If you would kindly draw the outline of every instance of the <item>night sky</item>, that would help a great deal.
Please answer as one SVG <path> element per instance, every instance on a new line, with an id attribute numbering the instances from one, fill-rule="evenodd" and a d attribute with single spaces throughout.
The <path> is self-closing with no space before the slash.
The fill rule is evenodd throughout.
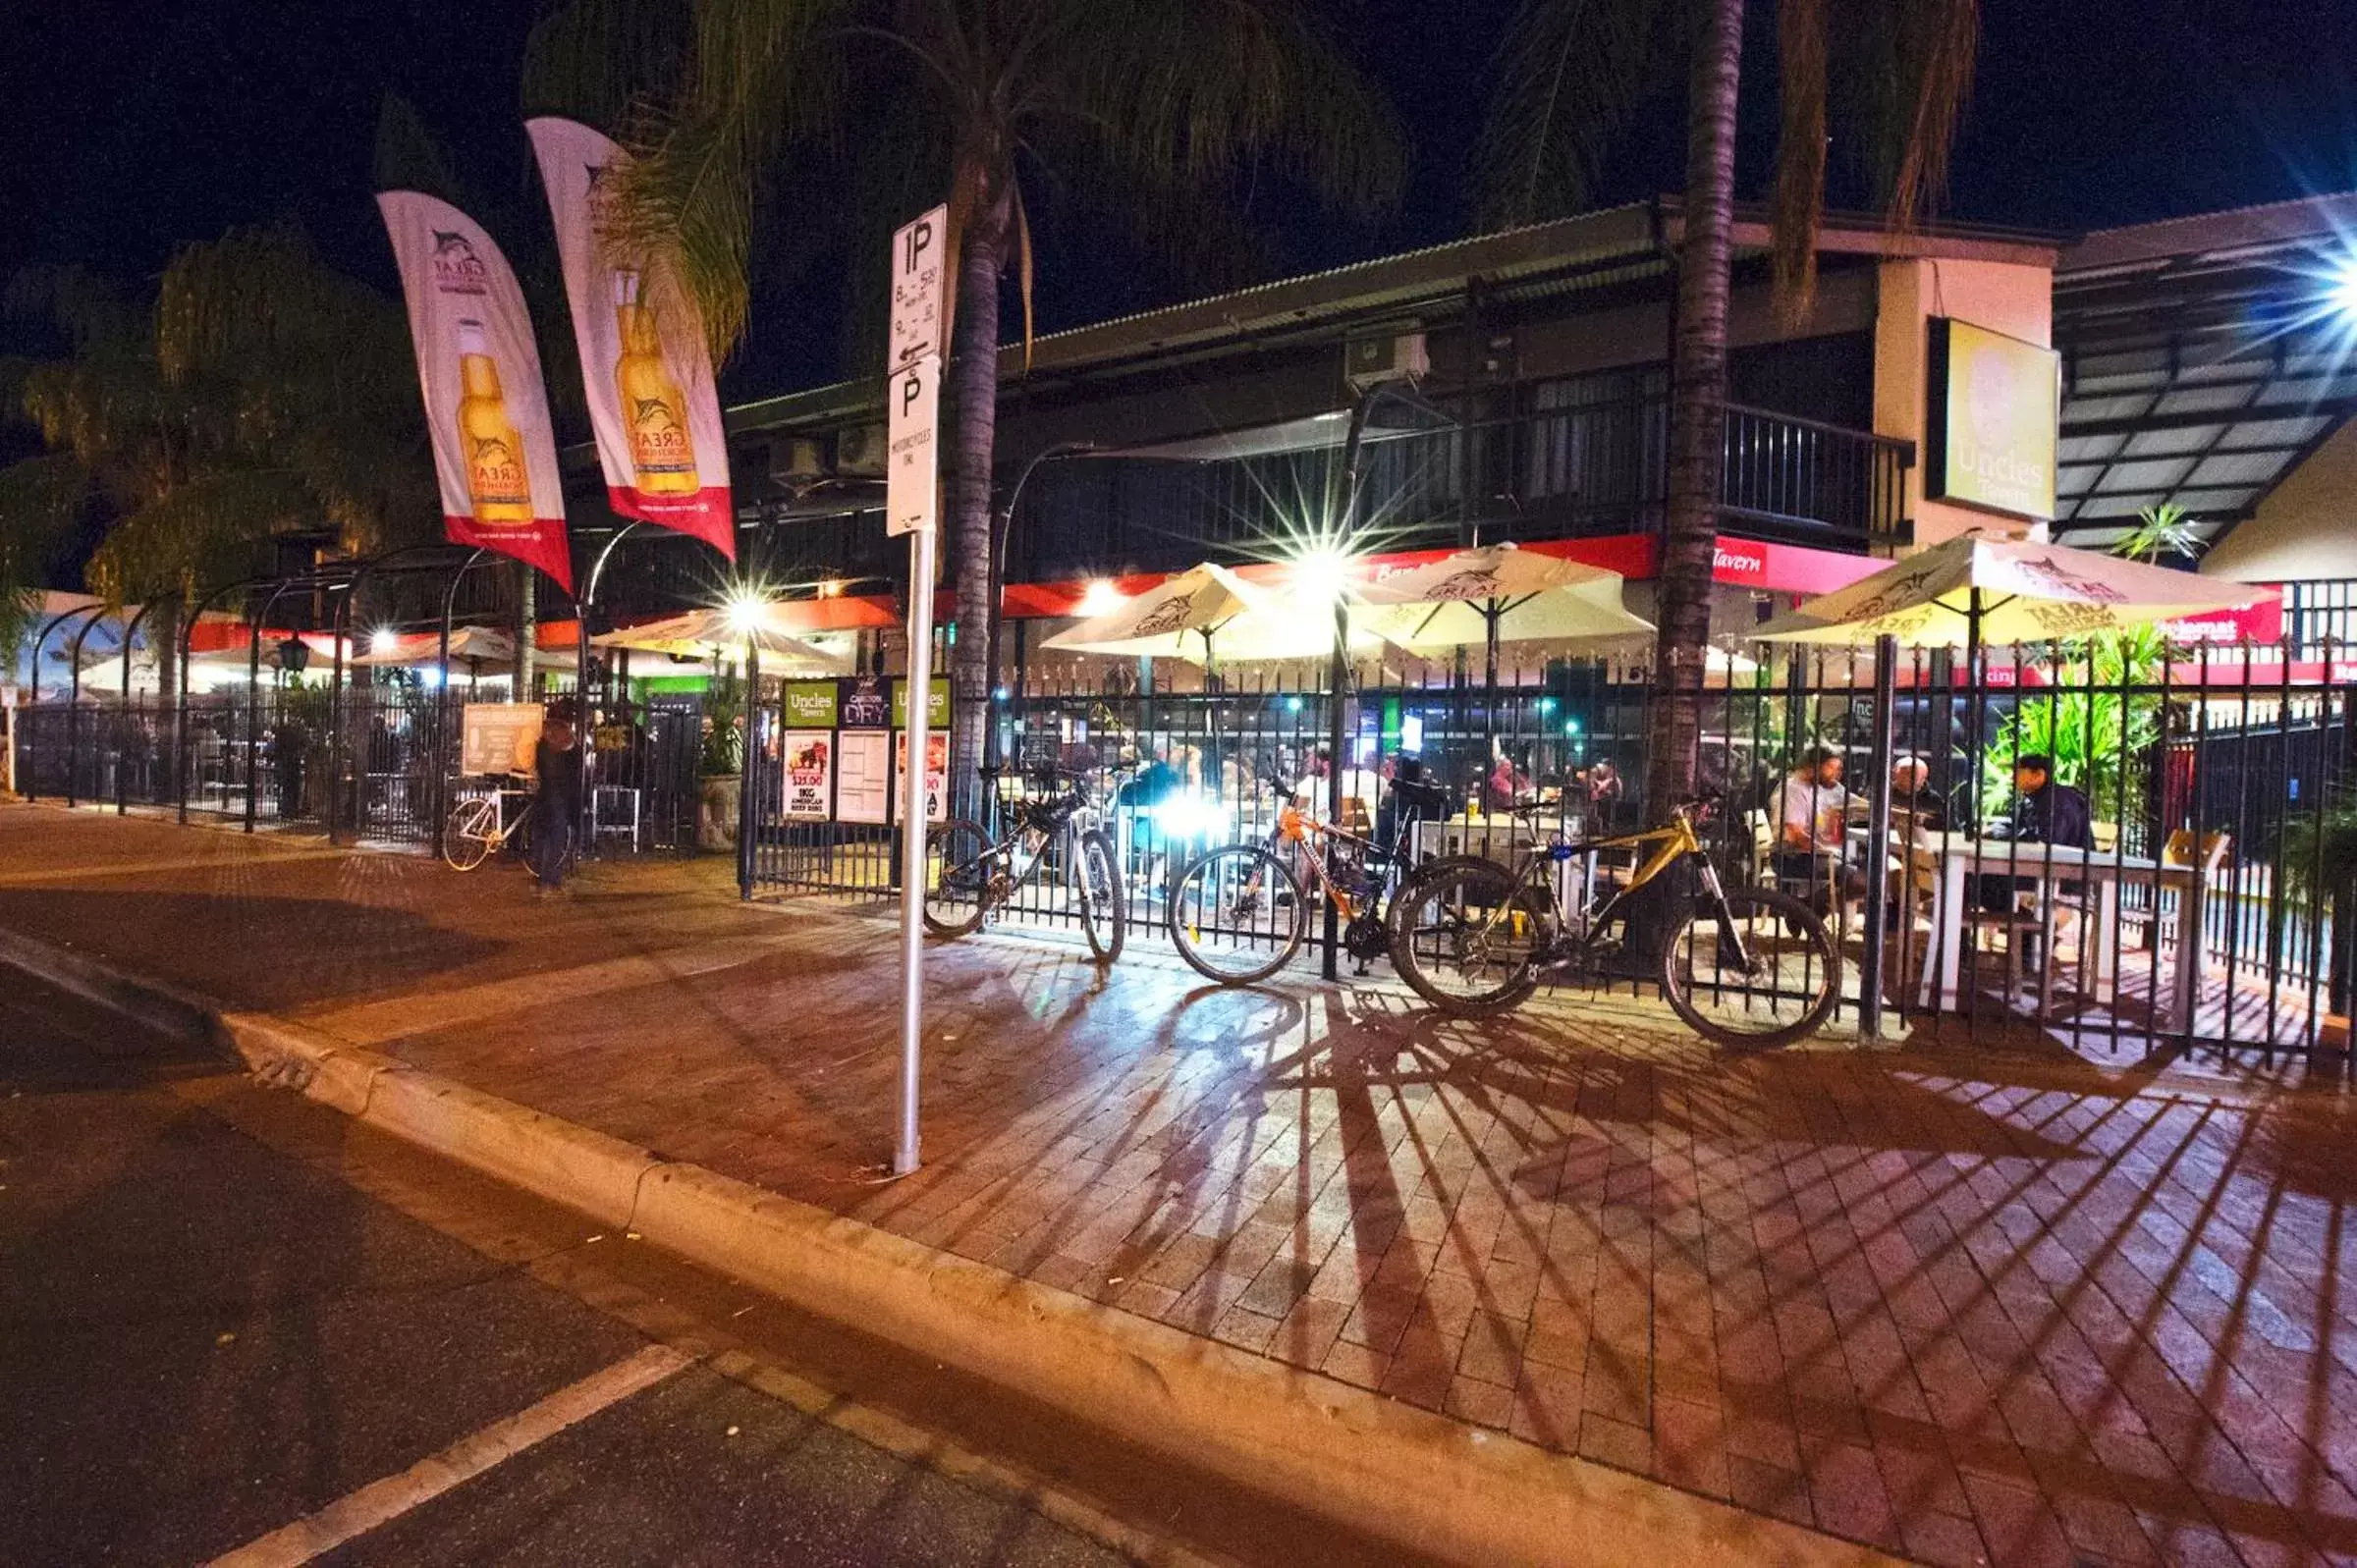
<path id="1" fill-rule="evenodd" d="M 533 0 L 15 0 L 0 80 L 16 135 L 0 174 L 0 271 L 28 260 L 78 260 L 133 278 L 154 273 L 178 244 L 240 223 L 296 218 L 336 262 L 392 291 L 393 271 L 369 197 L 368 167 L 377 101 L 388 87 L 411 97 L 449 148 L 464 180 L 518 223 L 545 223 L 517 113 L 517 71 Z M 2066 232 L 2357 186 L 2357 2 L 2330 0 L 1987 0 L 1979 80 L 1944 213 L 1953 217 Z M 1418 159 L 1403 208 L 1379 230 L 1353 230 L 1278 210 L 1286 262 L 1312 267 L 1449 238 L 1464 227 L 1456 177 L 1478 123 L 1507 0 L 1326 0 L 1399 107 Z M 1067 236 L 1066 254 L 1042 254 L 1043 326 L 1050 329 L 1147 304 L 1180 290 L 1110 248 Z M 835 340 L 777 299 L 756 316 L 756 342 L 726 376 L 733 394 L 832 379 Z M 1613 196 L 1633 197 L 1677 184 L 1677 105 L 1666 97 L 1612 171 Z M 1742 191 L 1759 194 L 1772 132 L 1773 7 L 1754 3 Z"/>

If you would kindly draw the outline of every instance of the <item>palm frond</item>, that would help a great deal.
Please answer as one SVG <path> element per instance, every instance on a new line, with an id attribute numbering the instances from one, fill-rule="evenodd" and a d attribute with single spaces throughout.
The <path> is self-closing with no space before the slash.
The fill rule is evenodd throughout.
<path id="1" fill-rule="evenodd" d="M 465 189 L 447 159 L 440 144 L 412 104 L 399 93 L 387 92 L 381 100 L 372 155 L 372 182 L 377 190 L 409 189 L 437 197 L 465 209 L 470 206 Z"/>
<path id="2" fill-rule="evenodd" d="M 59 552 L 79 524 L 93 490 L 89 470 L 71 454 L 59 453 L 27 458 L 0 469 L 0 660 L 13 668 L 15 655 L 27 635 Z"/>
<path id="3" fill-rule="evenodd" d="M 224 469 L 181 483 L 111 527 L 87 567 L 88 587 L 114 604 L 187 590 L 195 581 L 217 581 L 243 570 L 254 542 L 272 533 L 316 525 L 320 516 L 314 502 L 294 472 L 282 469 Z"/>
<path id="4" fill-rule="evenodd" d="M 844 7 L 839 0 L 710 0 L 696 8 L 693 52 L 678 92 L 665 101 L 642 100 L 621 137 L 630 160 L 609 182 L 599 241 L 618 260 L 643 271 L 658 295 L 675 289 L 694 303 L 716 362 L 725 358 L 742 337 L 750 315 L 750 240 L 764 181 L 781 150 L 811 132 L 830 75 L 812 39 Z"/>
<path id="5" fill-rule="evenodd" d="M 1473 156 L 1477 221 L 1487 228 L 1509 227 L 1581 210 L 1592 203 L 1595 182 L 1608 148 L 1635 105 L 1661 81 L 1661 67 L 1680 36 L 1677 14 L 1685 9 L 1652 0 L 1525 0 L 1505 33 L 1495 66 L 1498 88 Z"/>
<path id="6" fill-rule="evenodd" d="M 1979 37 L 1979 0 L 1938 0 L 1903 8 L 1914 18 L 1912 58 L 1915 104 L 1890 200 L 1889 220 L 1895 229 L 1906 230 L 1945 189 L 1951 151 L 1973 78 Z"/>
<path id="7" fill-rule="evenodd" d="M 673 91 L 692 41 L 692 14 L 689 6 L 634 0 L 565 0 L 545 7 L 526 38 L 520 96 L 524 115 L 561 114 L 600 128 L 623 125 L 641 100 Z"/>
<path id="8" fill-rule="evenodd" d="M 1405 149 L 1401 129 L 1376 87 L 1306 9 L 1290 0 L 1131 0 L 1114 27 L 1092 5 L 1044 3 L 1032 8 L 1046 36 L 1034 48 L 1031 85 L 1040 116 L 1076 115 L 1098 129 L 1104 151 L 1116 169 L 1190 184 L 1209 185 L 1259 169 L 1290 181 L 1341 210 L 1363 216 L 1379 212 L 1396 200 L 1404 175 Z"/>

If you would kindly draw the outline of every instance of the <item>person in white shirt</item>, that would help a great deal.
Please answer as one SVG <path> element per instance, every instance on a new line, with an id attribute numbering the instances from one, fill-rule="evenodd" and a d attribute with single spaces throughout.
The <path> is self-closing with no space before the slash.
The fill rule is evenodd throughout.
<path id="1" fill-rule="evenodd" d="M 1846 866 L 1844 832 L 1849 794 L 1842 784 L 1843 758 L 1828 747 L 1812 747 L 1799 765 L 1784 778 L 1778 791 L 1779 837 L 1774 868 L 1780 885 L 1795 891 L 1805 888 L 1818 899 L 1838 881 L 1845 897 L 1862 892 L 1863 881 L 1854 868 Z"/>

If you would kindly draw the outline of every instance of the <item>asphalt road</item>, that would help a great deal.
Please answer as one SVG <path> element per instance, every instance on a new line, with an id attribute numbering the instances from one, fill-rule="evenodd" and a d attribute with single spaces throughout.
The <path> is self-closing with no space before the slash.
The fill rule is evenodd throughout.
<path id="1" fill-rule="evenodd" d="M 0 1568 L 203 1563 L 363 1494 L 383 1521 L 326 1551 L 283 1550 L 276 1560 L 361 1564 L 1111 1565 L 1130 1559 L 1045 1516 L 1022 1487 L 951 1476 L 853 1435 L 824 1393 L 775 1397 L 747 1368 L 773 1367 L 696 1325 L 772 1312 L 721 1285 L 683 1282 L 627 1238 L 584 1235 L 579 1221 L 391 1146 L 294 1096 L 253 1088 L 216 1063 L 140 1046 L 118 1020 L 0 970 Z M 536 1440 L 441 1491 L 418 1482 L 369 1487 L 447 1451 L 475 1452 L 512 1418 L 537 1410 Z M 616 1376 L 652 1367 L 648 1385 L 616 1395 Z"/>

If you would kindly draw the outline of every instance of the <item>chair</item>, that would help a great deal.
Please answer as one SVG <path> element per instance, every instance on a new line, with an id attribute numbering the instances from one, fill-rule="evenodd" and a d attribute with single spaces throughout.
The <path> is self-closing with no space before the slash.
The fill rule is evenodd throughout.
<path id="1" fill-rule="evenodd" d="M 2177 892 L 2171 921 L 2167 904 L 2156 911 L 2155 925 L 2175 947 L 2175 987 L 2181 1006 L 2189 1011 L 2198 1000 L 2204 900 L 2209 887 L 2219 876 L 2232 849 L 2232 836 L 2220 831 L 2196 835 L 2191 829 L 2172 830 L 2161 853 L 2161 889 Z"/>
<path id="2" fill-rule="evenodd" d="M 641 791 L 633 786 L 602 784 L 593 786 L 590 796 L 590 823 L 592 844 L 602 835 L 619 834 L 628 836 L 632 852 L 639 849 L 641 832 L 640 811 Z M 627 822 L 623 820 L 626 807 Z"/>

